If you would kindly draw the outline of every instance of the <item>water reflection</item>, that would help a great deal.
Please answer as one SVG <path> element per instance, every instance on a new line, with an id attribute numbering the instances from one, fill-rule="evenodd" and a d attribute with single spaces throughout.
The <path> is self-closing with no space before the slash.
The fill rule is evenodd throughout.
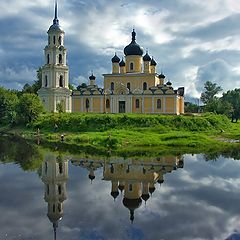
<path id="1" fill-rule="evenodd" d="M 134 213 L 142 204 L 142 200 L 146 204 L 156 189 L 155 184 L 164 184 L 164 175 L 183 167 L 184 164 L 182 156 L 167 156 L 165 157 L 161 157 L 142 160 L 136 159 L 125 159 L 121 158 L 111 159 L 85 159 L 71 158 L 71 162 L 74 166 L 89 170 L 88 171 L 88 177 L 92 183 L 95 178 L 95 171 L 101 169 L 102 171 L 103 181 L 111 181 L 111 188 L 110 193 L 114 201 L 118 198 L 121 198 L 123 206 L 125 206 L 129 211 L 129 218 L 132 223 L 134 220 Z M 62 219 L 64 210 L 63 205 L 64 202 L 67 198 L 67 190 L 68 170 L 69 158 L 49 152 L 45 154 L 41 169 L 41 178 L 44 185 L 44 198 L 48 206 L 48 211 L 47 215 L 53 227 L 54 235 L 55 240 L 59 220 Z"/>
<path id="2" fill-rule="evenodd" d="M 9 240 L 28 240 L 32 239 L 37 240 L 58 238 L 58 240 L 69 239 L 73 240 L 82 239 L 178 239 L 184 240 L 201 239 L 235 239 L 240 229 L 239 187 L 240 181 L 239 174 L 240 162 L 211 154 L 193 155 L 175 156 L 145 157 L 131 158 L 86 156 L 84 157 L 68 156 L 58 148 L 54 148 L 52 151 L 23 142 L 13 141 L 0 142 L 0 162 L 17 164 L 0 164 L 0 190 L 1 194 L 0 205 L 1 214 L 5 217 L 0 218 L 0 239 Z M 240 154 L 234 150 L 231 154 L 236 157 Z M 38 224 L 31 224 L 37 220 Z"/>
<path id="3" fill-rule="evenodd" d="M 42 164 L 41 173 L 41 178 L 44 184 L 45 193 L 44 194 L 44 199 L 48 205 L 48 211 L 47 215 L 49 219 L 53 225 L 54 235 L 54 239 L 56 239 L 56 230 L 58 226 L 58 221 L 62 219 L 63 215 L 63 203 L 67 198 L 67 189 L 66 185 L 68 177 L 68 161 L 67 157 L 63 157 L 60 155 L 57 156 L 49 152 L 49 153 L 45 155 L 45 158 Z"/>

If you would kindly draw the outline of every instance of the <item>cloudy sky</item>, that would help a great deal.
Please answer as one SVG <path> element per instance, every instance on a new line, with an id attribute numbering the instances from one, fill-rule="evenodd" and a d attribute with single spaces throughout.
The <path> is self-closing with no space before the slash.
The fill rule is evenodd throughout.
<path id="1" fill-rule="evenodd" d="M 70 69 L 70 83 L 77 85 L 88 80 L 91 69 L 97 77 L 97 83 L 102 86 L 103 79 L 102 74 L 111 72 L 111 58 L 116 50 L 118 56 L 123 57 L 122 49 L 131 41 L 131 33 L 133 26 L 136 30 L 138 43 L 154 57 L 158 64 L 157 71 L 163 71 L 168 80 L 172 81 L 174 87 L 184 86 L 188 97 L 199 97 L 205 81 L 209 80 L 222 86 L 224 90 L 240 88 L 240 0 L 212 0 L 208 1 L 196 0 L 120 0 L 116 1 L 106 0 L 58 0 L 60 24 L 66 32 L 65 46 L 68 50 L 68 62 Z M 54 0 L 0 0 L 0 7 L 1 11 L 0 22 L 1 35 L 0 42 L 0 85 L 8 88 L 21 89 L 25 83 L 32 83 L 36 78 L 36 71 L 44 62 L 43 50 L 47 42 L 47 30 L 52 23 L 54 7 Z"/>

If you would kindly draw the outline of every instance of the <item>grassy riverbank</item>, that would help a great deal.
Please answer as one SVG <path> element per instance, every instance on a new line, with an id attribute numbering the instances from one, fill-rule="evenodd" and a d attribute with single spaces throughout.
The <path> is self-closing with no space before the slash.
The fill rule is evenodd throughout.
<path id="1" fill-rule="evenodd" d="M 131 153 L 137 153 L 149 151 L 161 152 L 182 153 L 188 152 L 193 153 L 222 151 L 226 151 L 232 148 L 239 148 L 240 144 L 236 142 L 240 139 L 240 124 L 233 123 L 225 116 L 210 114 L 199 116 L 174 116 L 152 115 L 120 114 L 46 114 L 41 116 L 33 123 L 26 128 L 17 128 L 9 130 L 27 138 L 36 138 L 38 127 L 40 130 L 40 137 L 42 142 L 55 144 L 59 143 L 61 134 L 64 134 L 64 147 L 91 151 L 105 152 L 110 150 L 116 154 Z"/>

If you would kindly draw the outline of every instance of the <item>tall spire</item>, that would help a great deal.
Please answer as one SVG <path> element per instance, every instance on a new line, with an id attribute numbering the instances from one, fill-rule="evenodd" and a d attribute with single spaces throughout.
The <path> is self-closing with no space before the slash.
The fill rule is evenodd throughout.
<path id="1" fill-rule="evenodd" d="M 133 27 L 132 36 L 132 42 L 135 42 L 136 38 L 136 36 L 135 29 Z"/>
<path id="2" fill-rule="evenodd" d="M 57 0 L 55 0 L 55 17 L 53 21 L 53 24 L 59 24 L 59 21 L 57 17 L 58 14 L 57 13 L 58 9 Z"/>

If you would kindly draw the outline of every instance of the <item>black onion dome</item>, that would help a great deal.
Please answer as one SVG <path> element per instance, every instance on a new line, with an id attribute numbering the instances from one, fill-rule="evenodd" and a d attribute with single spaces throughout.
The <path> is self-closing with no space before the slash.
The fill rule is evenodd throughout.
<path id="1" fill-rule="evenodd" d="M 132 34 L 132 39 L 131 43 L 124 48 L 124 53 L 126 56 L 131 55 L 137 55 L 142 56 L 143 54 L 143 50 L 141 46 L 140 48 L 140 45 L 136 43 L 136 34 L 134 28 Z"/>
<path id="2" fill-rule="evenodd" d="M 143 61 L 151 61 L 151 58 L 148 54 L 147 52 L 143 57 Z"/>
<path id="3" fill-rule="evenodd" d="M 151 187 L 150 186 L 149 191 L 151 194 L 155 191 L 155 187 Z"/>
<path id="4" fill-rule="evenodd" d="M 159 76 L 159 78 L 164 79 L 165 77 L 165 76 L 162 72 Z"/>
<path id="5" fill-rule="evenodd" d="M 157 182 L 160 184 L 162 184 L 164 181 L 164 179 L 159 179 Z"/>
<path id="6" fill-rule="evenodd" d="M 133 199 L 129 199 L 124 197 L 123 200 L 123 205 L 130 210 L 134 210 L 140 207 L 142 202 L 141 198 Z"/>
<path id="7" fill-rule="evenodd" d="M 150 197 L 150 195 L 148 194 L 142 194 L 141 198 L 146 202 Z"/>
<path id="8" fill-rule="evenodd" d="M 152 66 L 156 66 L 157 64 L 155 60 L 152 58 L 154 57 L 152 57 L 150 65 Z"/>
<path id="9" fill-rule="evenodd" d="M 165 84 L 167 85 L 171 85 L 173 84 L 169 81 Z"/>
<path id="10" fill-rule="evenodd" d="M 124 67 L 125 65 L 125 63 L 123 59 L 122 59 L 120 63 L 119 64 L 120 67 Z"/>
<path id="11" fill-rule="evenodd" d="M 90 180 L 94 180 L 95 178 L 95 176 L 90 174 L 88 176 Z"/>
<path id="12" fill-rule="evenodd" d="M 89 76 L 90 81 L 91 80 L 95 80 L 97 78 L 92 74 L 93 75 Z"/>
<path id="13" fill-rule="evenodd" d="M 121 192 L 124 190 L 124 185 L 119 185 L 118 188 Z"/>
<path id="14" fill-rule="evenodd" d="M 118 197 L 119 193 L 118 191 L 112 191 L 111 194 L 111 196 L 115 199 Z"/>
<path id="15" fill-rule="evenodd" d="M 133 199 L 129 199 L 124 197 L 123 201 L 123 205 L 130 210 L 130 219 L 132 223 L 134 219 L 134 210 L 140 207 L 142 202 L 142 199 L 141 198 Z"/>
<path id="16" fill-rule="evenodd" d="M 111 60 L 113 64 L 114 63 L 119 63 L 120 62 L 120 58 L 116 55 L 116 52 L 114 56 Z"/>

